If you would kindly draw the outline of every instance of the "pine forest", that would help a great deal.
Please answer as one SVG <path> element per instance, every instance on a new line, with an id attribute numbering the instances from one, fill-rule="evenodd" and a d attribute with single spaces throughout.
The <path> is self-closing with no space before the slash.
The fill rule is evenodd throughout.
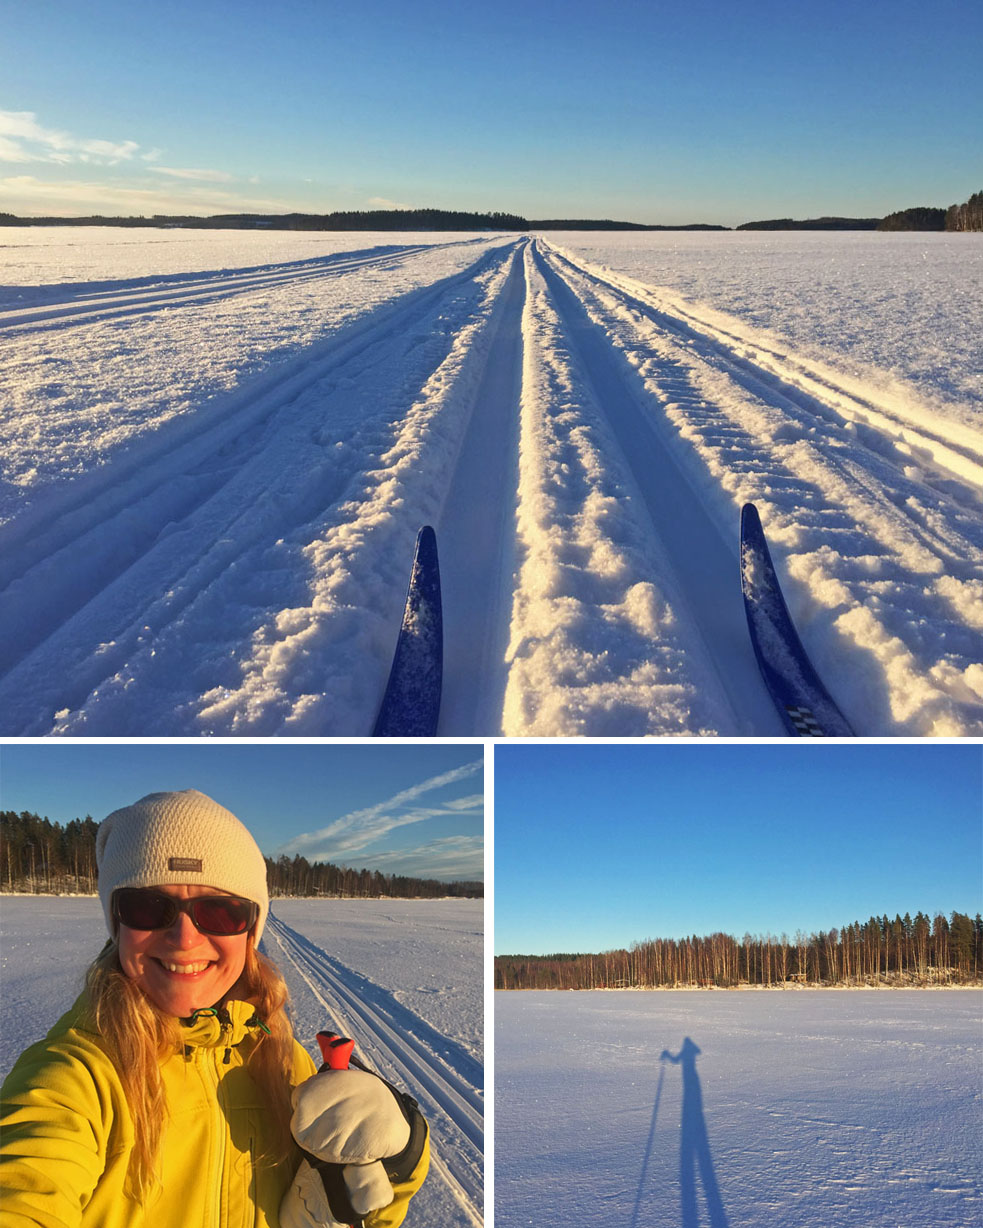
<path id="1" fill-rule="evenodd" d="M 97 887 L 95 841 L 98 824 L 90 817 L 72 820 L 66 826 L 27 812 L 0 811 L 0 891 L 11 893 L 58 894 L 94 894 Z M 405 898 L 482 897 L 484 888 L 481 882 L 448 882 L 382 873 L 282 855 L 277 859 L 266 858 L 269 890 L 272 897 L 289 896 L 347 898 Z"/>

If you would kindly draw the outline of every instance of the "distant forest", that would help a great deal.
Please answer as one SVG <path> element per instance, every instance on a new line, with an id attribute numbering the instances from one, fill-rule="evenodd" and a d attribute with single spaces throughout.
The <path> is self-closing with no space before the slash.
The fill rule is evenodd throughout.
<path id="1" fill-rule="evenodd" d="M 618 989 L 771 987 L 794 984 L 833 986 L 919 986 L 980 983 L 983 978 L 983 918 L 952 912 L 950 916 L 918 914 L 875 917 L 826 932 L 762 937 L 745 934 L 741 940 L 719 932 L 706 937 L 646 940 L 631 947 L 597 954 L 505 955 L 495 957 L 495 988 L 499 989 Z"/>
<path id="2" fill-rule="evenodd" d="M 747 223 L 737 226 L 737 230 L 867 230 L 892 231 L 983 231 L 983 191 L 972 195 L 966 203 L 945 208 L 921 206 L 894 212 L 882 218 L 852 218 L 830 217 L 799 221 L 788 218 Z"/>
<path id="3" fill-rule="evenodd" d="M 697 224 L 674 226 L 654 225 L 606 220 L 563 220 L 530 221 L 522 216 L 502 212 L 480 213 L 450 211 L 435 209 L 414 209 L 336 212 L 324 214 L 293 213 L 284 215 L 234 214 L 205 217 L 160 214 L 147 217 L 39 217 L 23 218 L 0 212 L 0 225 L 75 226 L 103 226 L 208 229 L 259 229 L 305 231 L 521 231 L 553 229 L 574 230 L 632 230 L 636 231 L 693 230 L 728 230 L 725 226 Z"/>
<path id="4" fill-rule="evenodd" d="M 1 811 L 0 816 L 0 890 L 12 893 L 45 894 L 93 894 L 97 889 L 95 842 L 98 825 L 91 817 L 73 820 L 65 826 L 28 812 Z M 340 867 L 330 863 L 310 862 L 305 858 L 282 856 L 276 860 L 266 857 L 268 883 L 271 896 L 315 896 L 335 898 L 482 898 L 482 882 L 447 882 Z"/>
<path id="5" fill-rule="evenodd" d="M 525 230 L 530 226 L 527 220 L 516 215 L 498 212 L 480 213 L 425 209 L 402 210 L 344 211 L 325 214 L 290 213 L 285 215 L 231 214 L 202 217 L 186 215 L 119 216 L 53 217 L 18 218 L 11 214 L 0 213 L 0 225 L 83 226 L 102 226 L 207 229 L 260 229 L 302 231 L 424 231 Z"/>
<path id="6" fill-rule="evenodd" d="M 231 214 L 202 217 L 157 214 L 149 217 L 22 217 L 0 212 L 0 225 L 162 227 L 205 229 L 260 229 L 306 231 L 492 231 L 575 230 L 656 231 L 726 231 L 729 227 L 697 223 L 673 226 L 601 220 L 569 219 L 530 220 L 507 212 L 465 212 L 428 208 L 403 210 L 342 211 L 323 214 L 290 213 L 283 215 Z M 973 194 L 966 203 L 948 207 L 916 207 L 894 212 L 883 218 L 824 217 L 810 220 L 779 219 L 744 223 L 737 230 L 896 230 L 983 231 L 983 191 Z"/>

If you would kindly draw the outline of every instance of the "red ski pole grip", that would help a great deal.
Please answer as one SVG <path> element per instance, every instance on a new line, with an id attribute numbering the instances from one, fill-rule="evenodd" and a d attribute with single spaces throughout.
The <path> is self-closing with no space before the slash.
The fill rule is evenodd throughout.
<path id="1" fill-rule="evenodd" d="M 336 1033 L 328 1032 L 318 1032 L 317 1039 L 324 1062 L 331 1070 L 347 1070 L 354 1047 L 354 1040 L 342 1037 Z"/>

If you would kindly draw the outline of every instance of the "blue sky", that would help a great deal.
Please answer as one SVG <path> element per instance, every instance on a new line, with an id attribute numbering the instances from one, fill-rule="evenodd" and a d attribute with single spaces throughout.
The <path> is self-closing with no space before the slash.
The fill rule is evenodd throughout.
<path id="1" fill-rule="evenodd" d="M 809 933 L 888 913 L 978 912 L 983 906 L 983 746 L 946 744 L 659 744 L 643 745 L 512 745 L 495 748 L 495 952 L 527 954 L 607 950 L 652 938 L 714 933 Z"/>
<path id="2" fill-rule="evenodd" d="M 481 746 L 360 744 L 338 745 L 271 744 L 208 744 L 11 743 L 0 746 L 0 809 L 38 813 L 60 823 L 88 815 L 97 820 L 151 792 L 193 788 L 204 792 L 234 812 L 248 826 L 266 855 L 301 853 L 310 860 L 446 880 L 483 878 L 483 767 Z"/>
<path id="3" fill-rule="evenodd" d="M 130 0 L 35 0 L 5 7 L 0 46 L 0 210 L 28 214 L 329 210 L 397 205 L 516 211 L 531 218 L 597 216 L 666 224 L 699 221 L 727 224 L 773 216 L 876 215 L 910 205 L 957 203 L 982 186 L 983 8 L 976 0 L 833 0 L 823 5 L 767 0 L 736 4 L 719 0 L 499 0 L 492 6 L 435 1 L 221 0 L 135 4 Z"/>

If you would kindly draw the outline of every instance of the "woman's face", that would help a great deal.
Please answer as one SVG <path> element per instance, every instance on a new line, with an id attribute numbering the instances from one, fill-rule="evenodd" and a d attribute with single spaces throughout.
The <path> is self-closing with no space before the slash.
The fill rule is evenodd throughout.
<path id="1" fill-rule="evenodd" d="M 225 997 L 240 978 L 245 964 L 248 935 L 218 936 L 203 933 L 197 929 L 188 913 L 180 912 L 170 928 L 150 931 L 134 929 L 120 924 L 118 938 L 120 961 L 124 973 L 136 983 L 160 1009 L 172 1016 L 187 1018 L 197 1009 L 213 1006 Z M 228 894 L 211 887 L 192 885 L 164 885 L 154 890 L 183 900 L 197 896 Z"/>

